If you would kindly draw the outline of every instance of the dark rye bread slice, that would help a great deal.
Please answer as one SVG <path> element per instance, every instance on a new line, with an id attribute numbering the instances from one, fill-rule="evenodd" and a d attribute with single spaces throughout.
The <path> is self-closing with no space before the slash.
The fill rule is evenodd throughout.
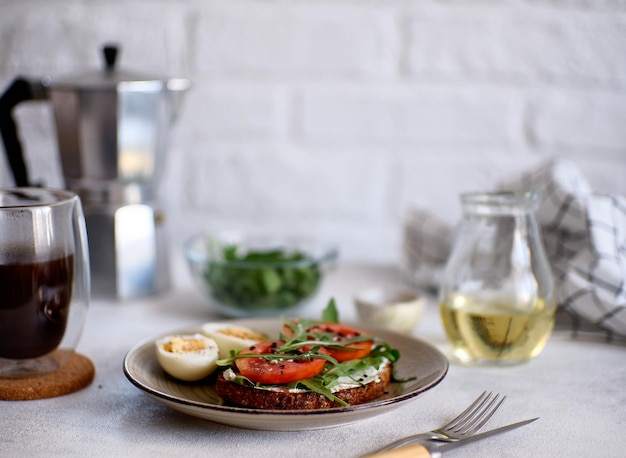
<path id="1" fill-rule="evenodd" d="M 320 394 L 312 392 L 297 392 L 277 391 L 257 388 L 250 386 L 246 386 L 226 380 L 221 372 L 217 377 L 216 390 L 219 396 L 228 401 L 237 405 L 262 409 L 291 410 L 300 410 L 321 409 L 342 406 L 332 401 Z M 339 398 L 351 405 L 361 404 L 375 399 L 383 395 L 391 379 L 391 365 L 389 364 L 379 374 L 376 380 L 362 386 L 344 389 L 334 393 Z"/>

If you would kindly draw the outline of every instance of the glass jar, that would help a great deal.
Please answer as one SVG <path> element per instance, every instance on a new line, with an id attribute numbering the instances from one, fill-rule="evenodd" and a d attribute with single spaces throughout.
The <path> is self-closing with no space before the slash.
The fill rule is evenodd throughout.
<path id="1" fill-rule="evenodd" d="M 446 334 L 452 344 L 454 356 L 463 364 L 514 364 L 526 361 L 538 355 L 544 347 L 553 329 L 556 306 L 555 286 L 549 263 L 544 250 L 539 228 L 535 216 L 540 200 L 539 193 L 496 192 L 492 193 L 469 193 L 461 195 L 463 213 L 451 254 L 446 265 L 439 292 L 440 312 Z"/>
<path id="2" fill-rule="evenodd" d="M 73 355 L 84 325 L 90 297 L 90 276 L 86 229 L 80 198 L 72 192 L 52 189 L 23 187 L 0 189 L 0 289 L 2 296 L 0 300 L 0 378 L 33 377 L 58 370 L 68 362 Z"/>

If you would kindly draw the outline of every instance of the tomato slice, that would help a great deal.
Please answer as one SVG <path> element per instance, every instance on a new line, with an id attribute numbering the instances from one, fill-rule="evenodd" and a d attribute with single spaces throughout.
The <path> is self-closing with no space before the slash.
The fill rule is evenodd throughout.
<path id="1" fill-rule="evenodd" d="M 321 323 L 306 330 L 309 334 L 318 333 L 322 333 L 333 334 L 332 341 L 338 344 L 346 340 L 368 334 L 356 328 L 337 323 Z M 352 350 L 342 350 L 325 347 L 326 352 L 339 362 L 362 358 L 368 356 L 371 352 L 373 344 L 373 340 L 362 341 L 350 343 L 345 346 Z M 292 335 L 292 331 L 289 327 L 285 326 L 283 331 L 287 336 Z"/>
<path id="2" fill-rule="evenodd" d="M 240 373 L 252 381 L 263 384 L 283 384 L 306 379 L 313 377 L 321 372 L 324 367 L 326 360 L 320 358 L 309 360 L 302 359 L 290 354 L 286 354 L 285 359 L 275 360 L 269 360 L 262 358 L 248 357 L 235 359 L 235 363 Z M 267 354 L 275 353 L 275 349 L 281 345 L 281 342 L 266 341 L 254 345 L 247 350 L 242 351 L 242 353 Z"/>
<path id="3" fill-rule="evenodd" d="M 329 354 L 339 362 L 362 358 L 370 354 L 373 346 L 373 340 L 355 342 L 345 345 L 352 350 L 342 350 L 326 348 Z M 313 332 L 334 333 L 333 340 L 338 343 L 367 334 L 359 329 L 337 323 L 324 323 L 320 325 L 309 329 L 308 332 Z"/>

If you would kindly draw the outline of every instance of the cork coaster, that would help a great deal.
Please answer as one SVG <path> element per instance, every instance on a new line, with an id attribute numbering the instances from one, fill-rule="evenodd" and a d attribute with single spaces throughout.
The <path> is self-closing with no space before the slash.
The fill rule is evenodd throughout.
<path id="1" fill-rule="evenodd" d="M 89 385 L 93 380 L 95 373 L 95 369 L 91 360 L 84 356 L 75 352 L 70 358 L 68 362 L 58 370 L 47 374 L 32 377 L 11 379 L 0 379 L 0 400 L 9 400 L 13 401 L 42 399 L 60 396 L 77 391 Z"/>

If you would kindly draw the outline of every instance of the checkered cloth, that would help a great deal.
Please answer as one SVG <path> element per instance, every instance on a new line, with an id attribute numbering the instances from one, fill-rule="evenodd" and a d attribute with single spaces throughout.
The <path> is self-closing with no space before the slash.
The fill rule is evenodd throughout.
<path id="1" fill-rule="evenodd" d="M 540 190 L 543 198 L 536 216 L 541 227 L 543 240 L 556 280 L 559 308 L 557 316 L 560 327 L 568 326 L 573 332 L 601 332 L 607 340 L 623 340 L 626 336 L 626 198 L 595 193 L 574 165 L 564 160 L 552 160 L 518 177 L 501 183 L 499 189 L 522 191 Z M 403 271 L 418 285 L 435 287 L 452 245 L 451 230 L 424 208 L 413 208 L 408 211 L 404 227 L 403 248 Z"/>
<path id="2" fill-rule="evenodd" d="M 435 292 L 452 246 L 453 238 L 453 228 L 439 218 L 431 211 L 423 207 L 411 207 L 407 213 L 404 225 L 402 270 L 411 282 L 429 290 Z"/>

